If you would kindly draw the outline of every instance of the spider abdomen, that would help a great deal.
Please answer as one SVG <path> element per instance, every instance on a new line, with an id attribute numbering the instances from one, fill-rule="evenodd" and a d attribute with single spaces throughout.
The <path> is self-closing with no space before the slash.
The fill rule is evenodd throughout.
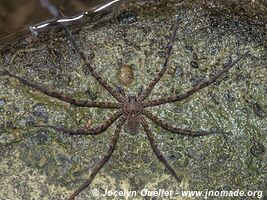
<path id="1" fill-rule="evenodd" d="M 138 134 L 140 123 L 140 119 L 139 115 L 129 115 L 128 119 L 127 120 L 127 130 L 130 134 L 134 135 Z"/>

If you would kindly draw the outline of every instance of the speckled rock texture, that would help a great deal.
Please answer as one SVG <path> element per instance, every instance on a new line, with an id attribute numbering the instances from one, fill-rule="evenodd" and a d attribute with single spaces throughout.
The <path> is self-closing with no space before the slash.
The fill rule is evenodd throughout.
<path id="1" fill-rule="evenodd" d="M 97 24 L 93 27 L 87 24 L 79 28 L 71 27 L 74 36 L 98 73 L 113 86 L 122 86 L 127 93 L 137 93 L 141 85 L 146 86 L 159 70 L 164 60 L 164 52 L 169 39 L 171 27 L 176 14 L 180 17 L 179 26 L 173 52 L 168 70 L 149 98 L 151 99 L 170 94 L 178 94 L 184 92 L 196 84 L 207 79 L 248 50 L 251 53 L 214 84 L 183 101 L 160 106 L 150 109 L 154 114 L 179 127 L 200 130 L 223 130 L 231 133 L 226 136 L 215 135 L 195 138 L 182 136 L 165 131 L 149 121 L 149 124 L 159 148 L 178 174 L 183 177 L 182 183 L 178 185 L 154 154 L 142 129 L 136 137 L 122 131 L 117 148 L 112 157 L 96 177 L 91 186 L 80 194 L 78 199 L 127 199 L 126 197 L 94 197 L 91 191 L 96 188 L 102 193 L 107 189 L 112 191 L 119 190 L 130 190 L 139 191 L 143 189 L 154 190 L 162 189 L 169 190 L 244 190 L 263 191 L 262 199 L 267 199 L 267 156 L 266 152 L 267 142 L 266 136 L 267 132 L 267 44 L 264 20 L 253 21 L 230 12 L 210 11 L 207 7 L 181 1 L 165 1 L 154 6 L 130 8 L 108 20 Z M 94 136 L 70 136 L 45 128 L 33 128 L 36 124 L 64 125 L 70 127 L 81 127 L 99 124 L 112 114 L 112 110 L 92 108 L 78 108 L 46 96 L 24 85 L 10 77 L 0 76 L 0 200 L 39 199 L 56 200 L 65 198 L 84 182 L 93 168 L 105 153 L 114 131 L 115 125 L 100 135 Z M 81 99 L 116 101 L 90 76 L 65 33 L 60 31 L 54 31 L 34 40 L 26 39 L 1 48 L 0 70 L 4 69 L 54 90 Z M 125 84 L 119 79 L 122 66 L 128 66 L 132 79 Z M 177 195 L 171 199 L 193 199 Z M 151 199 L 153 198 L 138 196 L 130 199 Z M 238 197 L 236 199 L 251 199 L 251 197 Z M 166 199 L 160 196 L 154 199 Z"/>

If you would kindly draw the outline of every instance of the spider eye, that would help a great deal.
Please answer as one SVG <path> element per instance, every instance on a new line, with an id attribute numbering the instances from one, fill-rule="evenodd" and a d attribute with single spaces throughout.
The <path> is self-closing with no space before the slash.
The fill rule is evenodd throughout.
<path id="1" fill-rule="evenodd" d="M 128 102 L 135 101 L 136 101 L 136 96 L 132 94 L 129 94 L 128 97 Z"/>

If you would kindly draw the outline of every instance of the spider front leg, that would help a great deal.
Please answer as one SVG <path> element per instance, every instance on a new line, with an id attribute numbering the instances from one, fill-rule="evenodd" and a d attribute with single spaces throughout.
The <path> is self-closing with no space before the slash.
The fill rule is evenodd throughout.
<path id="1" fill-rule="evenodd" d="M 212 77 L 211 79 L 201 83 L 195 86 L 191 89 L 183 94 L 179 95 L 170 96 L 164 97 L 162 97 L 158 99 L 145 101 L 143 104 L 144 107 L 150 107 L 159 105 L 173 102 L 180 101 L 189 97 L 195 93 L 208 86 L 212 84 L 213 83 L 224 74 L 230 70 L 233 66 L 249 54 L 249 52 L 246 52 L 246 53 L 239 57 L 233 62 L 227 66 L 219 72 Z"/>
<path id="2" fill-rule="evenodd" d="M 174 178 L 180 183 L 181 182 L 181 178 L 178 176 L 174 170 L 167 161 L 159 150 L 156 144 L 152 134 L 146 121 L 143 116 L 142 118 L 141 116 L 141 122 L 145 132 L 146 132 L 147 137 L 149 141 L 154 153 L 155 153 L 157 157 L 164 165 L 169 171 Z"/>
<path id="3" fill-rule="evenodd" d="M 139 96 L 143 93 L 144 89 L 144 87 L 145 86 L 141 85 L 138 90 L 138 94 L 137 95 Z"/>
<path id="4" fill-rule="evenodd" d="M 62 126 L 56 126 L 42 125 L 38 125 L 34 127 L 36 127 L 51 128 L 58 131 L 62 132 L 66 134 L 75 135 L 97 135 L 103 132 L 115 122 L 123 113 L 123 112 L 124 111 L 120 110 L 116 112 L 102 124 L 88 129 L 84 128 L 80 128 L 76 129 L 66 128 Z"/>
<path id="5" fill-rule="evenodd" d="M 4 71 L 0 74 L 5 75 L 14 78 L 18 80 L 23 84 L 27 86 L 31 87 L 41 92 L 46 95 L 57 99 L 68 103 L 78 107 L 96 107 L 103 108 L 118 109 L 122 106 L 118 103 L 108 102 L 102 102 L 83 100 L 79 100 L 57 92 L 47 89 L 47 87 L 39 85 L 33 82 L 18 76 L 11 73 L 7 71 Z"/>
<path id="6" fill-rule="evenodd" d="M 116 90 L 123 96 L 124 96 L 125 98 L 126 94 L 124 90 L 121 86 L 116 86 Z"/>
<path id="7" fill-rule="evenodd" d="M 121 129 L 126 119 L 124 116 L 119 120 L 119 121 L 115 131 L 115 133 L 113 137 L 108 150 L 106 154 L 96 166 L 91 173 L 89 177 L 86 182 L 85 182 L 67 199 L 70 200 L 74 200 L 76 196 L 78 196 L 80 192 L 87 188 L 92 182 L 93 181 L 95 177 L 101 169 L 107 162 L 110 158 L 116 147 Z"/>
<path id="8" fill-rule="evenodd" d="M 162 128 L 168 131 L 182 135 L 193 136 L 201 136 L 217 134 L 228 134 L 227 132 L 217 131 L 204 131 L 202 130 L 196 131 L 188 129 L 183 129 L 176 127 L 175 127 L 159 118 L 151 113 L 151 112 L 144 110 L 143 109 L 142 114 L 145 116 Z"/>
<path id="9" fill-rule="evenodd" d="M 91 74 L 99 83 L 100 84 L 116 99 L 120 102 L 124 102 L 126 99 L 125 97 L 118 92 L 105 81 L 94 69 L 91 65 L 87 58 L 80 48 L 79 47 L 73 36 L 69 30 L 62 24 L 62 28 L 64 29 L 73 45 L 75 49 L 79 54 L 86 66 L 89 70 Z"/>
<path id="10" fill-rule="evenodd" d="M 171 35 L 171 39 L 167 47 L 166 55 L 164 63 L 160 71 L 152 81 L 145 89 L 141 94 L 138 99 L 142 101 L 149 95 L 155 86 L 159 81 L 166 71 L 167 69 L 171 54 L 172 54 L 173 45 L 176 37 L 178 27 L 178 23 L 179 19 L 177 15 L 175 21 L 175 22 L 173 26 L 173 30 Z"/>

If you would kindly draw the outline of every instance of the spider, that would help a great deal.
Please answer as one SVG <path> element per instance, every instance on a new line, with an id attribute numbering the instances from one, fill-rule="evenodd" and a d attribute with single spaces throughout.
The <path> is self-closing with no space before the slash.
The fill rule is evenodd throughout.
<path id="1" fill-rule="evenodd" d="M 79 193 L 88 187 L 92 182 L 98 173 L 100 171 L 110 158 L 116 147 L 122 127 L 125 123 L 127 131 L 134 135 L 139 133 L 140 126 L 142 126 L 144 131 L 155 154 L 159 160 L 168 170 L 173 177 L 180 183 L 181 179 L 174 170 L 163 155 L 159 150 L 148 124 L 147 118 L 162 128 L 173 133 L 190 136 L 202 136 L 219 133 L 220 134 L 225 133 L 218 131 L 209 131 L 184 129 L 176 127 L 167 122 L 166 122 L 147 110 L 146 108 L 174 102 L 181 101 L 213 83 L 224 74 L 230 70 L 233 66 L 246 56 L 248 52 L 240 56 L 234 61 L 225 67 L 211 78 L 210 79 L 196 85 L 183 94 L 163 97 L 158 98 L 158 99 L 146 100 L 155 86 L 167 70 L 168 65 L 172 52 L 177 32 L 179 19 L 177 15 L 173 24 L 169 43 L 166 48 L 166 54 L 165 59 L 160 71 L 148 85 L 148 86 L 142 89 L 137 95 L 129 94 L 126 95 L 122 89 L 115 89 L 102 78 L 95 70 L 92 66 L 69 30 L 65 27 L 63 27 L 76 52 L 77 52 L 92 75 L 100 85 L 102 85 L 118 102 L 80 100 L 48 89 L 45 86 L 39 85 L 31 81 L 18 76 L 6 70 L 2 72 L 2 74 L 16 79 L 25 85 L 33 88 L 50 97 L 52 97 L 78 107 L 96 107 L 106 109 L 111 109 L 116 110 L 113 115 L 100 125 L 89 128 L 67 128 L 63 126 L 43 125 L 36 126 L 50 128 L 63 133 L 71 135 L 97 135 L 102 133 L 109 128 L 112 124 L 116 122 L 116 126 L 115 133 L 109 145 L 108 151 L 96 166 L 95 166 L 87 180 L 69 196 L 68 200 L 72 200 L 79 195 Z"/>

